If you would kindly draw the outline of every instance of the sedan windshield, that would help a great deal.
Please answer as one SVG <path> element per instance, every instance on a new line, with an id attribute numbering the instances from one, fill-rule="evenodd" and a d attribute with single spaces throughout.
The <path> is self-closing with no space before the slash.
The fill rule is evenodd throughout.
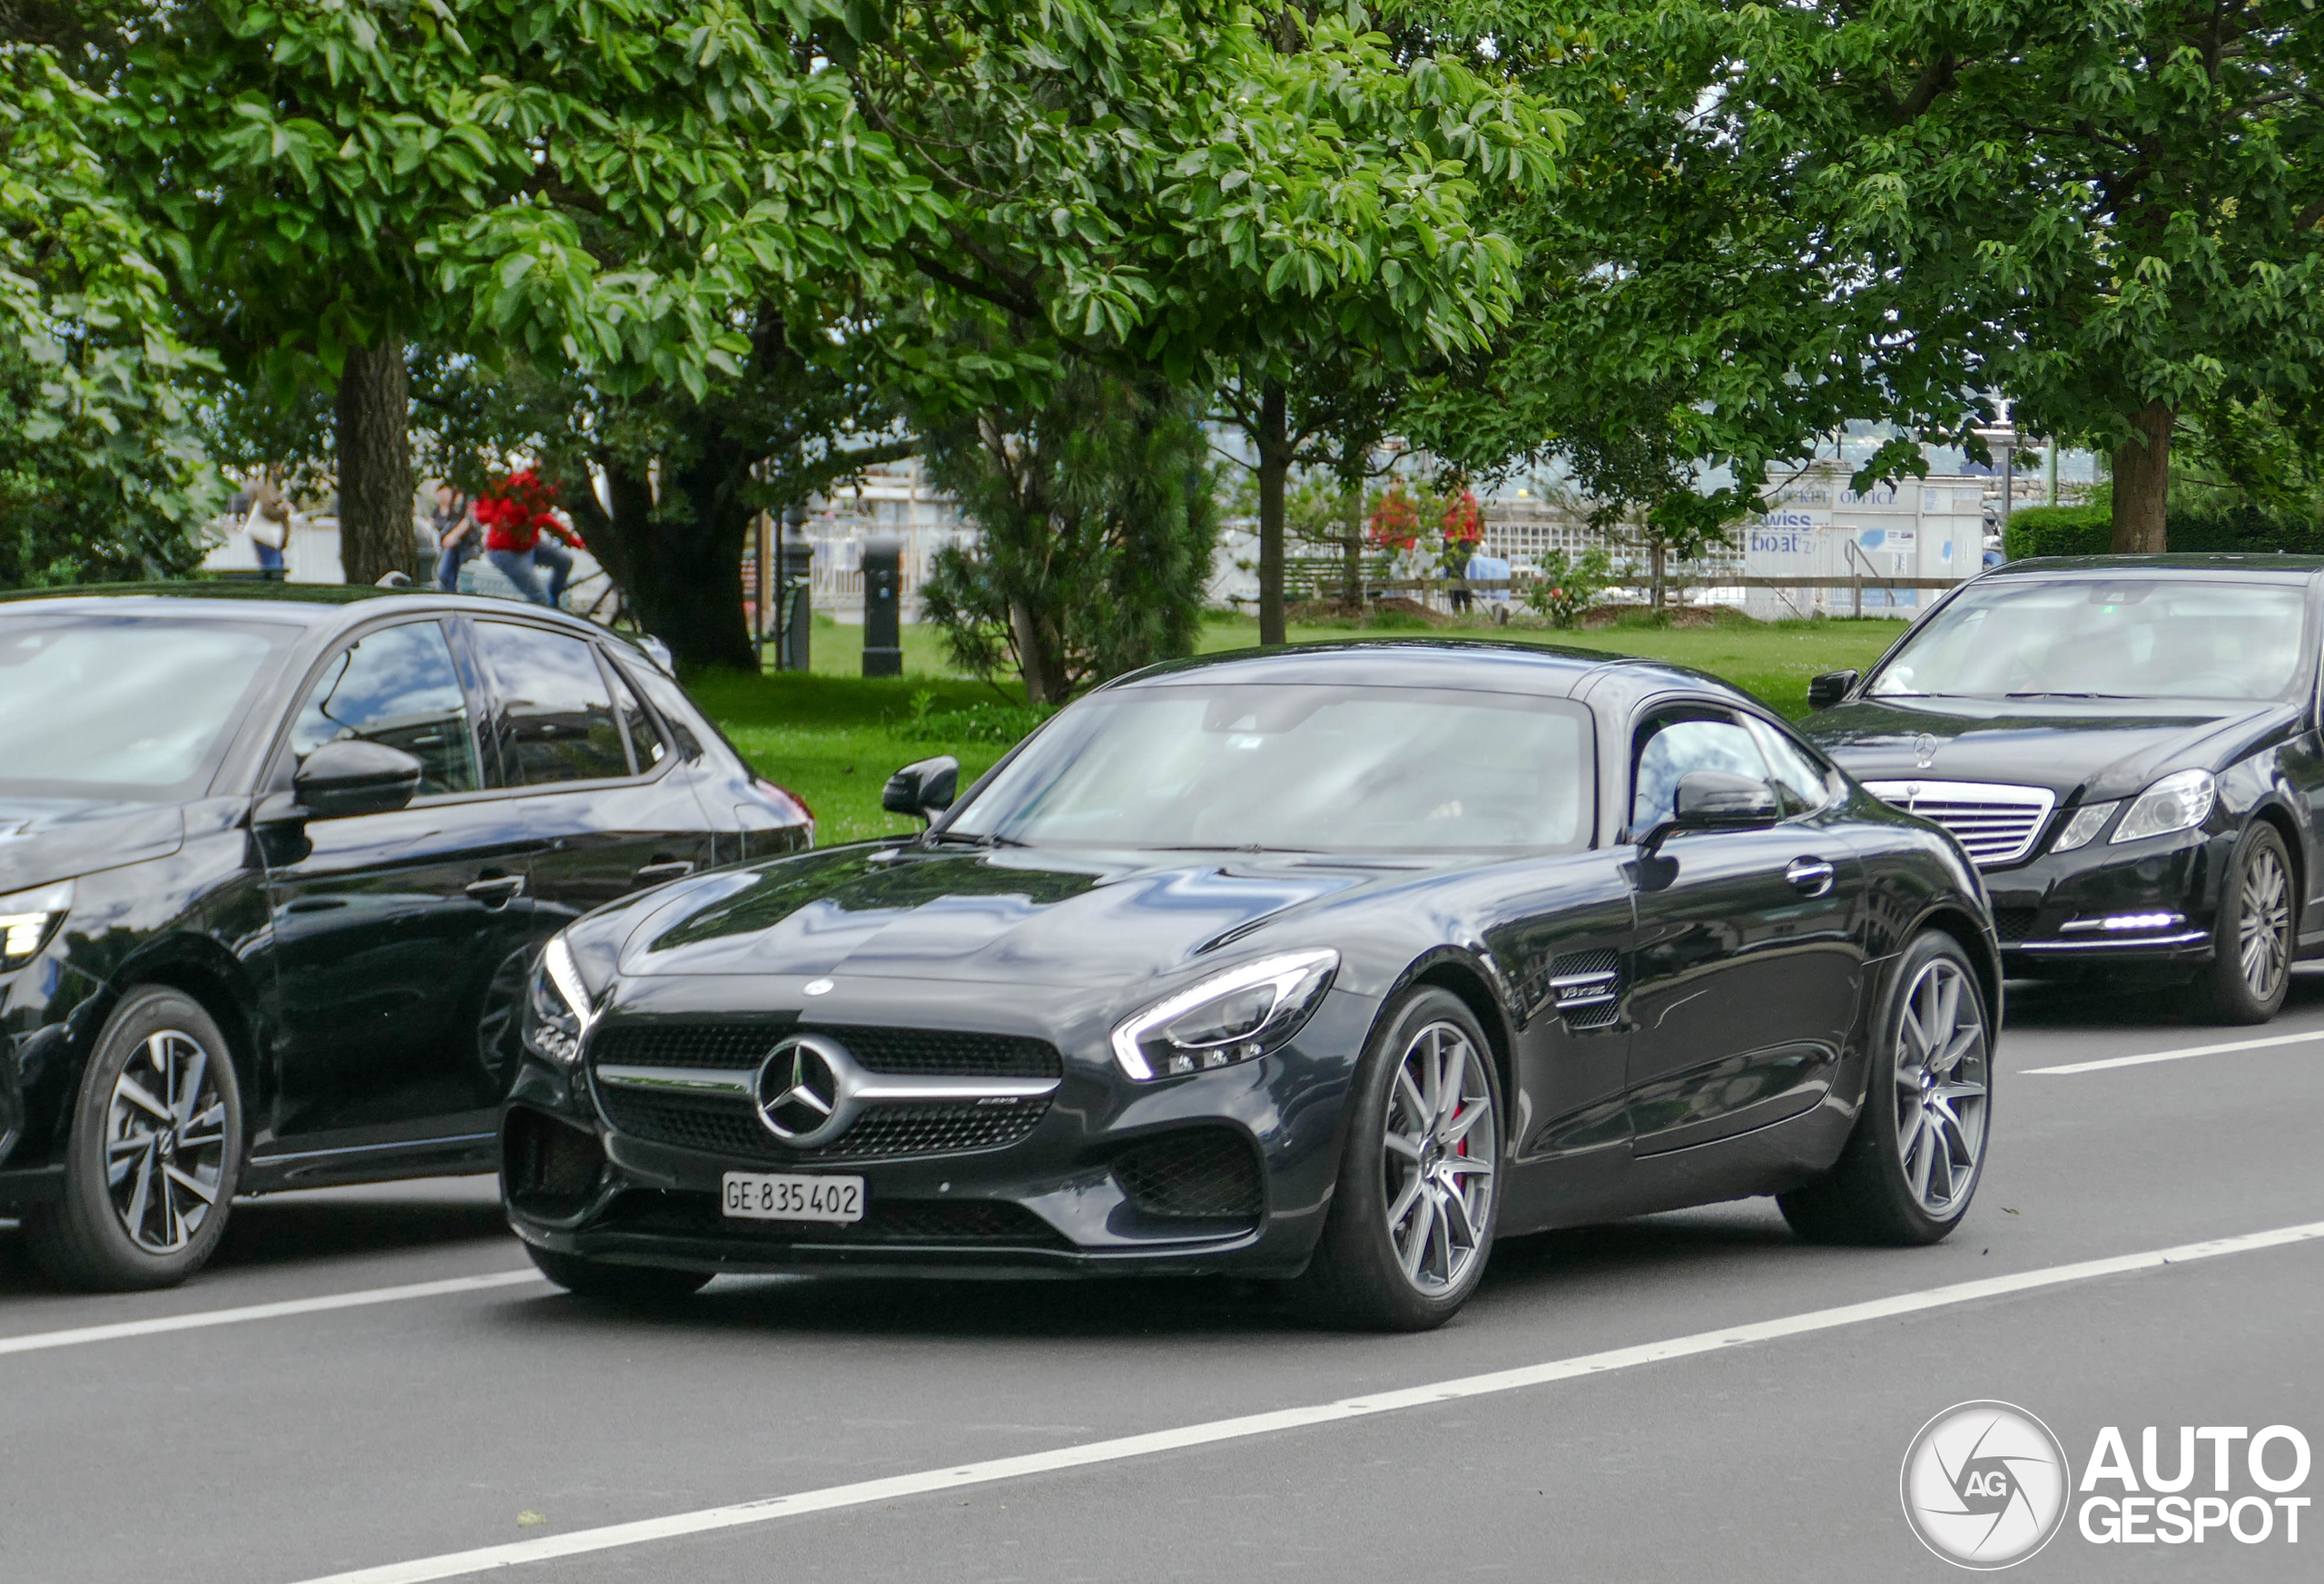
<path id="1" fill-rule="evenodd" d="M 9 617 L 0 618 L 0 791 L 34 796 L 87 796 L 163 800 L 200 792 L 271 658 L 296 631 L 282 625 L 135 617 Z"/>
<path id="2" fill-rule="evenodd" d="M 1069 843 L 1120 848 L 1361 852 L 1485 852 L 1575 849 L 1589 841 L 1592 761 L 1586 712 L 1571 703 L 1517 695 L 1429 689 L 1234 684 L 1188 681 L 1098 694 L 1058 717 L 946 827 L 945 836 L 1019 843 Z"/>
<path id="3" fill-rule="evenodd" d="M 1872 696 L 2109 697 L 2261 701 L 2287 697 L 2299 681 L 2306 598 L 2304 586 L 2207 579 L 2112 581 L 1995 578 L 1965 590 L 1944 606 L 1878 672 L 1869 688 Z"/>

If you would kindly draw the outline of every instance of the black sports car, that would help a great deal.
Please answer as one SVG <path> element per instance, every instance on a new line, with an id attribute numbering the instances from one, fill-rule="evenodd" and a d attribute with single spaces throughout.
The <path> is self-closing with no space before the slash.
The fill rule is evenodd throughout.
<path id="1" fill-rule="evenodd" d="M 2013 972 L 2052 976 L 2093 972 L 2192 979 L 2204 1010 L 2221 1023 L 2265 1022 L 2282 1006 L 2293 959 L 2324 951 L 2317 812 L 2324 807 L 2324 737 L 2319 737 L 2319 601 L 2324 599 L 2324 557 L 2201 556 L 2031 559 L 1989 572 L 1935 605 L 1866 677 L 1845 672 L 1817 679 L 1807 734 L 1875 792 L 1950 828 L 1986 874 L 2005 960 Z"/>
<path id="2" fill-rule="evenodd" d="M 182 1278 L 209 1257 L 234 1194 L 496 1167 L 498 1107 L 515 1073 L 520 1011 L 542 940 L 591 908 L 711 864 L 808 846 L 812 825 L 796 801 L 755 777 L 646 654 L 588 624 L 506 601 L 212 584 L 109 595 L 0 600 L 0 1208 L 21 1212 L 32 1252 L 60 1280 L 92 1286 L 155 1285 Z"/>
<path id="3" fill-rule="evenodd" d="M 1028 1273 L 1223 1272 L 1289 1278 L 1323 1311 L 1355 1323 L 1410 1329 L 1441 1323 L 1470 1294 L 1495 1235 L 1770 1192 L 1807 1235 L 1912 1244 L 1943 1237 L 1967 1210 L 1984 1155 L 1999 965 L 1978 879 L 1949 836 L 1863 793 L 1753 701 L 1710 678 L 1663 665 L 1512 645 L 1399 643 L 1312 647 L 1164 666 L 1108 686 L 1062 712 L 953 804 L 950 760 L 908 767 L 890 784 L 891 806 L 937 817 L 924 835 L 734 867 L 592 915 L 550 942 L 527 1007 L 527 1057 L 504 1117 L 504 1191 L 513 1223 L 546 1274 L 576 1292 L 634 1295 L 692 1291 L 715 1274 L 842 1267 Z"/>

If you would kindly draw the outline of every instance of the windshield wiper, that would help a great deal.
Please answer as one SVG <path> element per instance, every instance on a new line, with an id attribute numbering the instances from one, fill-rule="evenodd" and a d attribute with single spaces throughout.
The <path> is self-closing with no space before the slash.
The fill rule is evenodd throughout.
<path id="1" fill-rule="evenodd" d="M 2126 699 L 2132 699 L 2137 696 L 2095 692 L 2052 690 L 2032 690 L 2008 693 L 2001 696 L 2010 698 Z"/>
<path id="2" fill-rule="evenodd" d="M 976 833 L 936 831 L 926 833 L 921 840 L 927 845 L 954 845 L 970 846 L 983 849 L 1024 847 L 1026 843 L 1014 838 L 990 833 Z"/>
<path id="3" fill-rule="evenodd" d="M 1251 854 L 1279 853 L 1318 854 L 1327 850 L 1305 847 L 1274 846 L 1254 843 L 1221 843 L 1160 844 L 1144 847 L 1140 851 L 1205 851 Z"/>

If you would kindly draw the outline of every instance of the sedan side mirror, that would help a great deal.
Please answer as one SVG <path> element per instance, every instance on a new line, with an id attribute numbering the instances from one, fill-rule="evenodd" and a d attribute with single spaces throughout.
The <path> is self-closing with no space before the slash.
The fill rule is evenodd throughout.
<path id="1" fill-rule="evenodd" d="M 425 772 L 421 761 L 407 752 L 381 743 L 359 739 L 340 739 L 317 747 L 299 767 L 293 777 L 293 792 L 299 803 L 314 818 L 328 819 L 389 812 L 405 807 L 416 793 Z"/>
<path id="2" fill-rule="evenodd" d="M 1807 700 L 1810 709 L 1820 710 L 1829 708 L 1842 702 L 1860 679 L 1860 672 L 1851 669 L 1818 674 L 1811 679 L 1808 686 Z"/>
<path id="3" fill-rule="evenodd" d="M 1773 787 L 1764 781 L 1731 772 L 1704 770 L 1690 772 L 1681 777 L 1675 789 L 1672 815 L 1648 832 L 1640 845 L 1650 854 L 1671 835 L 1686 831 L 1749 829 L 1774 825 L 1781 816 L 1780 802 Z"/>
<path id="4" fill-rule="evenodd" d="M 910 764 L 894 772 L 884 785 L 881 802 L 884 810 L 930 820 L 950 807 L 956 799 L 960 763 L 954 756 L 943 755 Z"/>

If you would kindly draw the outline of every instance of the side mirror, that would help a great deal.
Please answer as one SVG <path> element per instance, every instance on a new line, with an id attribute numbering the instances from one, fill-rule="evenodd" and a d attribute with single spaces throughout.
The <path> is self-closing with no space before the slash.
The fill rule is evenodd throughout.
<path id="1" fill-rule="evenodd" d="M 1672 816 L 1649 831 L 1640 843 L 1646 851 L 1654 852 L 1668 837 L 1685 831 L 1757 828 L 1774 824 L 1781 816 L 1780 803 L 1773 788 L 1765 781 L 1729 772 L 1705 770 L 1688 772 L 1680 778 L 1675 790 Z"/>
<path id="2" fill-rule="evenodd" d="M 1808 687 L 1807 701 L 1811 709 L 1818 710 L 1827 709 L 1841 703 L 1858 682 L 1861 674 L 1851 669 L 1819 674 L 1812 678 Z"/>
<path id="3" fill-rule="evenodd" d="M 893 773 L 883 787 L 881 802 L 884 810 L 929 820 L 950 807 L 956 799 L 960 763 L 954 756 L 943 755 L 909 764 Z"/>
<path id="4" fill-rule="evenodd" d="M 322 744 L 308 755 L 292 778 L 296 801 L 314 818 L 328 819 L 395 811 L 406 806 L 416 793 L 424 772 L 423 762 L 409 753 L 386 744 L 358 739 L 342 739 Z"/>

